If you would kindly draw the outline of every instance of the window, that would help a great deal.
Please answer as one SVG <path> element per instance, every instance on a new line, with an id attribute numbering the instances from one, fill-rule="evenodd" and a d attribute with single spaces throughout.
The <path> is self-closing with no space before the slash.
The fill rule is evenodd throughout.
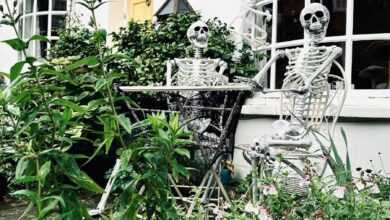
<path id="1" fill-rule="evenodd" d="M 20 22 L 20 26 L 23 38 L 28 39 L 32 36 L 36 34 L 47 36 L 49 40 L 50 42 L 46 42 L 41 42 L 37 41 L 31 42 L 28 53 L 31 55 L 39 57 L 45 57 L 48 55 L 46 50 L 50 48 L 50 43 L 55 42 L 58 38 L 59 31 L 64 28 L 65 28 L 67 8 L 69 7 L 67 0 L 23 0 L 20 10 L 22 11 L 22 16 Z"/>
<path id="2" fill-rule="evenodd" d="M 301 46 L 303 45 L 303 31 L 299 21 L 299 14 L 304 5 L 313 2 L 318 2 L 324 4 L 329 10 L 331 14 L 331 20 L 328 29 L 328 33 L 323 43 L 328 44 L 337 45 L 343 49 L 344 55 L 337 60 L 344 66 L 346 73 L 346 81 L 351 89 L 346 102 L 346 109 L 348 110 L 343 111 L 344 116 L 363 117 L 379 117 L 390 118 L 390 73 L 390 1 L 377 0 L 270 0 L 267 7 L 279 13 L 273 13 L 273 19 L 267 28 L 272 30 L 270 34 L 270 44 L 260 48 L 260 50 L 270 52 L 272 57 L 278 49 L 283 49 Z M 282 59 L 272 66 L 269 74 L 268 85 L 271 89 L 280 88 L 285 70 L 286 60 Z"/>

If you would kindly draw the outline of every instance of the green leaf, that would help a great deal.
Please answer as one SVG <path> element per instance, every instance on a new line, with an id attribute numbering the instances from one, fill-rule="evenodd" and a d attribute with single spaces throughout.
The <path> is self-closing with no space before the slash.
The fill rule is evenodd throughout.
<path id="1" fill-rule="evenodd" d="M 99 62 L 98 58 L 95 56 L 88 56 L 90 57 L 86 57 L 69 65 L 64 69 L 67 71 L 71 71 L 83 66 L 95 66 L 100 63 Z"/>
<path id="2" fill-rule="evenodd" d="M 41 167 L 39 171 L 39 177 L 41 180 L 45 180 L 51 169 L 51 161 L 48 161 L 44 163 Z"/>
<path id="3" fill-rule="evenodd" d="M 39 214 L 38 219 L 46 219 L 47 215 L 48 215 L 55 211 L 56 208 L 59 202 L 58 200 L 52 200 L 52 201 L 45 205 L 45 207 L 43 208 Z"/>
<path id="4" fill-rule="evenodd" d="M 184 156 L 188 158 L 189 160 L 190 158 L 190 153 L 187 149 L 183 148 L 175 148 L 175 149 L 174 151 L 178 154 L 182 156 Z"/>
<path id="5" fill-rule="evenodd" d="M 24 157 L 18 161 L 15 172 L 15 181 L 18 183 L 29 183 L 38 181 L 38 177 L 36 176 L 35 175 L 34 171 L 35 167 L 33 163 L 34 162 L 30 160 L 25 157 Z"/>
<path id="6" fill-rule="evenodd" d="M 25 61 L 21 61 L 16 63 L 11 67 L 10 72 L 10 80 L 13 81 L 18 77 L 23 69 L 23 68 L 26 63 Z"/>
<path id="7" fill-rule="evenodd" d="M 65 175 L 73 182 L 84 189 L 92 192 L 99 193 L 103 192 L 103 189 L 92 180 L 85 172 L 81 171 L 79 167 L 73 157 L 72 158 L 69 154 L 63 153 L 65 154 L 60 154 L 56 157 L 56 161 L 58 165 L 62 170 Z"/>
<path id="8" fill-rule="evenodd" d="M 125 129 L 128 134 L 132 134 L 132 126 L 130 121 L 129 118 L 128 118 L 123 114 L 122 114 L 118 116 L 118 121 L 121 126 Z"/>
<path id="9" fill-rule="evenodd" d="M 27 44 L 25 42 L 18 38 L 14 38 L 16 39 L 11 39 L 3 41 L 1 42 L 5 43 L 14 49 L 18 51 L 21 51 L 27 48 Z"/>
<path id="10" fill-rule="evenodd" d="M 26 112 L 25 115 L 25 119 L 23 116 L 24 122 L 24 126 L 19 129 L 15 135 L 16 136 L 20 135 L 23 132 L 27 129 L 36 118 L 37 115 L 39 111 L 39 108 L 34 108 L 32 112 Z"/>
<path id="11" fill-rule="evenodd" d="M 46 36 L 38 35 L 33 35 L 28 41 L 28 42 L 36 40 L 37 41 L 42 41 L 47 42 L 49 41 L 47 37 Z"/>
<path id="12" fill-rule="evenodd" d="M 104 131 L 104 140 L 106 148 L 105 147 L 106 154 L 107 154 L 111 147 L 112 143 L 114 139 L 115 133 L 115 123 L 116 123 L 114 119 L 111 117 L 107 117 L 102 120 L 103 121 Z"/>
<path id="13" fill-rule="evenodd" d="M 98 80 L 97 81 L 95 87 L 95 91 L 100 91 L 104 86 L 108 84 L 108 81 L 106 79 L 102 78 Z"/>
<path id="14" fill-rule="evenodd" d="M 38 201 L 37 202 L 38 197 L 36 192 L 29 190 L 19 190 L 17 191 L 16 191 L 12 193 L 11 194 L 11 195 L 18 196 L 24 196 L 28 198 L 34 203 L 36 204 Z"/>
<path id="15" fill-rule="evenodd" d="M 346 170 L 348 173 L 348 179 L 351 180 L 352 180 L 352 170 L 350 158 L 348 147 L 348 142 L 346 134 L 344 128 L 341 128 L 341 131 L 343 139 L 345 144 L 346 150 Z"/>
<path id="16" fill-rule="evenodd" d="M 100 144 L 99 145 L 95 151 L 92 156 L 91 155 L 85 163 L 83 163 L 83 166 L 87 164 L 91 161 L 96 157 L 103 147 L 104 145 L 105 147 L 105 141 L 107 140 L 105 140 Z"/>
<path id="17" fill-rule="evenodd" d="M 96 43 L 100 43 L 105 42 L 107 37 L 107 33 L 106 30 L 102 29 L 100 29 L 96 31 L 93 35 L 93 41 Z"/>
<path id="18" fill-rule="evenodd" d="M 87 110 L 86 108 L 82 107 L 75 103 L 71 101 L 63 99 L 56 99 L 51 102 L 53 104 L 62 106 L 67 107 L 81 114 L 84 114 Z"/>

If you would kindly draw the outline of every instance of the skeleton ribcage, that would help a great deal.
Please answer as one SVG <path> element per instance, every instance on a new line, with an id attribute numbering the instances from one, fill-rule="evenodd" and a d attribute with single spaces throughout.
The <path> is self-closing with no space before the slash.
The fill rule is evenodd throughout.
<path id="1" fill-rule="evenodd" d="M 330 88 L 328 82 L 328 75 L 330 71 L 331 65 L 329 65 L 314 79 L 309 87 L 309 90 L 306 94 L 300 95 L 289 92 L 282 94 L 282 118 L 289 118 L 294 123 L 299 123 L 306 127 L 317 129 L 320 127 L 328 106 Z M 305 80 L 311 77 L 320 67 L 329 56 L 328 47 L 319 47 L 315 48 L 311 47 L 306 50 L 301 49 L 287 50 L 287 56 L 289 59 L 289 63 L 286 69 L 285 77 L 282 89 L 295 89 L 305 87 Z"/>
<path id="2" fill-rule="evenodd" d="M 227 83 L 227 78 L 224 76 L 217 73 L 216 68 L 217 70 L 219 60 L 213 59 L 202 59 L 198 60 L 194 59 L 175 59 L 179 69 L 177 73 L 173 77 L 173 84 L 181 86 L 208 86 L 223 85 Z"/>

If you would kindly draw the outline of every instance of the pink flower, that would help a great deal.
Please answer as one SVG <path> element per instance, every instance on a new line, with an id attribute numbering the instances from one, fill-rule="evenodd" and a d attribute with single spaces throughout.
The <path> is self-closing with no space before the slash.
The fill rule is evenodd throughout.
<path id="1" fill-rule="evenodd" d="M 259 208 L 259 219 L 262 220 L 272 220 L 272 217 L 268 214 L 268 210 L 265 207 L 261 206 Z"/>
<path id="2" fill-rule="evenodd" d="M 336 186 L 335 191 L 334 190 L 333 195 L 337 198 L 341 199 L 344 198 L 346 190 L 346 187 L 340 186 Z"/>
<path id="3" fill-rule="evenodd" d="M 263 194 L 266 195 L 277 195 L 278 193 L 278 192 L 275 186 L 273 185 L 266 185 L 264 186 L 263 187 Z"/>

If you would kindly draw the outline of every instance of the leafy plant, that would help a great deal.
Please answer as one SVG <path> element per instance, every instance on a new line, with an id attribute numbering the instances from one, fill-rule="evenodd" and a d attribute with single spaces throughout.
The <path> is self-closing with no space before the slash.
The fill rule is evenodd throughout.
<path id="1" fill-rule="evenodd" d="M 123 168 L 128 171 L 131 179 L 123 189 L 119 199 L 119 207 L 114 213 L 114 219 L 135 219 L 136 215 L 142 215 L 149 219 L 178 219 L 179 217 L 177 210 L 173 201 L 169 199 L 170 194 L 170 188 L 169 175 L 172 174 L 172 177 L 177 180 L 181 177 L 187 177 L 189 174 L 186 168 L 178 162 L 181 157 L 190 157 L 189 151 L 185 147 L 192 142 L 189 141 L 190 135 L 180 123 L 178 115 L 170 115 L 168 120 L 164 114 L 147 115 L 147 122 L 150 128 L 145 132 L 126 148 L 121 153 L 121 157 Z"/>
<path id="2" fill-rule="evenodd" d="M 78 160 L 82 159 L 89 162 L 103 147 L 107 153 L 115 142 L 125 147 L 123 138 L 129 129 L 130 124 L 127 118 L 117 113 L 116 105 L 118 98 L 114 93 L 112 81 L 119 76 L 114 73 L 108 74 L 105 62 L 114 59 L 114 55 L 105 50 L 104 44 L 106 35 L 104 31 L 98 28 L 94 12 L 101 1 L 87 1 L 83 3 L 92 6 L 92 23 L 95 30 L 91 41 L 98 50 L 93 55 L 82 58 L 73 57 L 65 62 L 38 63 L 36 58 L 30 56 L 27 51 L 29 43 L 33 41 L 48 41 L 45 36 L 35 35 L 27 40 L 21 39 L 17 26 L 20 16 L 13 11 L 9 2 L 5 1 L 5 10 L 1 24 L 9 25 L 15 30 L 16 38 L 4 41 L 8 45 L 22 54 L 22 59 L 14 64 L 7 75 L 12 83 L 0 92 L 0 121 L 7 124 L 1 128 L 0 139 L 1 155 L 5 150 L 12 153 L 17 162 L 14 181 L 22 188 L 11 195 L 25 198 L 30 202 L 27 212 L 32 208 L 36 219 L 46 219 L 50 216 L 57 215 L 62 219 L 90 219 L 85 206 L 80 200 L 78 195 L 79 191 L 98 193 L 104 191 L 88 175 L 79 168 Z M 75 147 L 80 145 L 97 146 L 95 152 L 89 160 L 86 155 L 75 154 Z M 18 7 L 16 2 L 12 7 Z"/>

